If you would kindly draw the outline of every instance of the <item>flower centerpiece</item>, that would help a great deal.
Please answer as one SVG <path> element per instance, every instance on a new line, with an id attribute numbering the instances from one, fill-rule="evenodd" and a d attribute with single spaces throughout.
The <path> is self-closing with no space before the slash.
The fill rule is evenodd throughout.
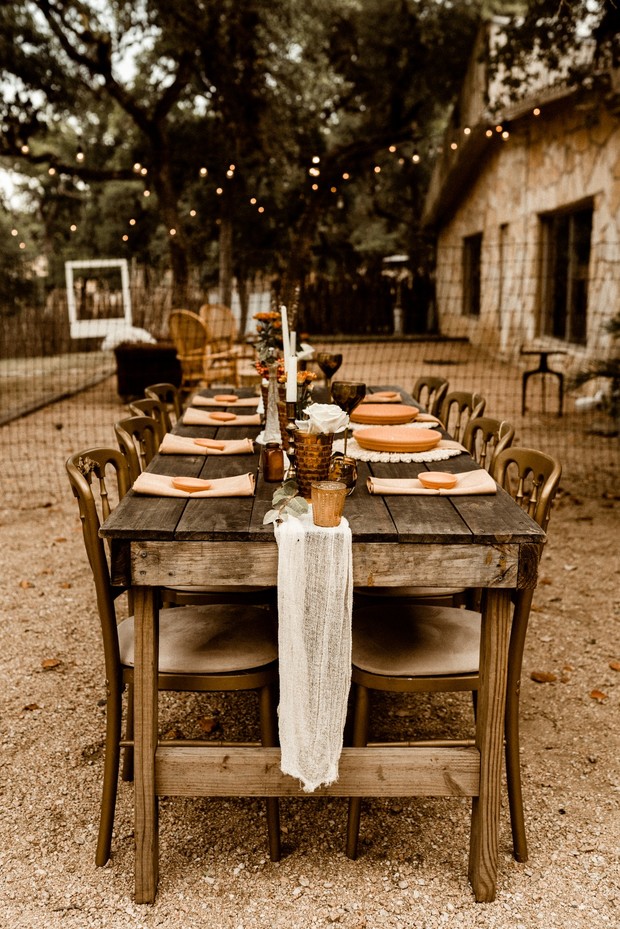
<path id="1" fill-rule="evenodd" d="M 257 312 L 253 317 L 256 322 L 256 333 L 255 348 L 257 355 L 258 363 L 266 364 L 273 359 L 282 358 L 283 354 L 282 322 L 280 312 L 275 311 Z"/>
<path id="2" fill-rule="evenodd" d="M 295 421 L 295 462 L 299 492 L 305 499 L 310 499 L 312 482 L 327 480 L 331 459 L 334 434 L 348 427 L 349 415 L 335 404 L 327 404 L 311 403 L 304 411 L 304 419 Z"/>

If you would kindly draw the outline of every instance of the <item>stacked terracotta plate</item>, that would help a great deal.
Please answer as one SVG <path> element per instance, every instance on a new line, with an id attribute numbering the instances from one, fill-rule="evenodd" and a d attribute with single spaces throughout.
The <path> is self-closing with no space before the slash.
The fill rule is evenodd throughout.
<path id="1" fill-rule="evenodd" d="M 395 426 L 390 428 L 377 428 L 359 429 L 355 431 L 354 437 L 360 447 L 372 451 L 399 452 L 409 452 L 413 453 L 431 450 L 441 441 L 441 433 L 432 429 L 411 429 Z"/>
<path id="2" fill-rule="evenodd" d="M 395 403 L 391 404 L 379 404 L 365 403 L 359 405 L 352 413 L 350 417 L 351 422 L 372 425 L 389 425 L 404 424 L 413 421 L 418 414 L 418 409 L 408 405 Z"/>

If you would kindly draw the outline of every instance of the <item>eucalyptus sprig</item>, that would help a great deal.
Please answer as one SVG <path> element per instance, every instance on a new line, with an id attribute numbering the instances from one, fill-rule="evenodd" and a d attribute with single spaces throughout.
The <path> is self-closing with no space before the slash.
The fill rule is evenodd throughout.
<path id="1" fill-rule="evenodd" d="M 299 496 L 299 489 L 296 481 L 291 479 L 284 482 L 274 493 L 272 500 L 272 509 L 268 510 L 263 519 L 263 524 L 282 522 L 288 515 L 297 516 L 302 515 L 308 511 L 308 503 L 303 497 Z"/>

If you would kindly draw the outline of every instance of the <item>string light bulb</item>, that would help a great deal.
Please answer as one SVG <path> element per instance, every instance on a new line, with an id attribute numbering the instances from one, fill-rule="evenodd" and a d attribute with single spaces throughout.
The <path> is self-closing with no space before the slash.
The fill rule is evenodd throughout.
<path id="1" fill-rule="evenodd" d="M 415 150 L 412 156 L 412 162 L 417 165 L 420 161 L 420 156 L 418 152 L 416 151 Z"/>
<path id="2" fill-rule="evenodd" d="M 125 242 L 126 242 L 129 240 L 129 236 L 126 234 L 125 233 L 122 237 L 122 241 Z"/>
<path id="3" fill-rule="evenodd" d="M 76 153 L 76 159 L 79 163 L 83 162 L 85 158 L 85 154 L 81 148 L 79 148 Z"/>
<path id="4" fill-rule="evenodd" d="M 130 226 L 132 226 L 136 225 L 136 219 L 134 218 L 130 218 L 129 223 Z"/>
<path id="5" fill-rule="evenodd" d="M 201 167 L 199 173 L 200 176 L 203 177 L 207 176 L 208 172 L 208 169 L 205 167 Z"/>
<path id="6" fill-rule="evenodd" d="M 535 107 L 532 112 L 535 117 L 539 116 L 541 112 L 541 110 L 539 107 Z"/>
<path id="7" fill-rule="evenodd" d="M 223 193 L 223 188 L 219 187 L 216 190 L 216 194 L 218 195 L 222 195 Z"/>
<path id="8" fill-rule="evenodd" d="M 458 145 L 457 143 L 453 141 L 450 146 L 450 147 L 453 151 L 458 149 Z"/>
<path id="9" fill-rule="evenodd" d="M 50 176 L 54 176 L 56 174 L 56 170 L 53 166 L 48 169 L 48 173 Z"/>
<path id="10" fill-rule="evenodd" d="M 312 163 L 315 164 L 319 164 L 320 162 L 320 156 L 315 155 L 315 156 L 312 157 Z"/>
<path id="11" fill-rule="evenodd" d="M 195 209 L 191 209 L 189 212 L 189 214 L 191 217 L 195 217 L 197 215 L 197 211 Z"/>
<path id="12" fill-rule="evenodd" d="M 148 173 L 148 169 L 145 167 L 141 167 L 140 172 L 140 173 L 142 176 L 146 176 Z"/>
<path id="13" fill-rule="evenodd" d="M 463 132 L 466 135 L 470 135 L 471 133 L 471 128 L 467 126 L 468 127 L 464 127 Z"/>
<path id="14" fill-rule="evenodd" d="M 77 225 L 75 224 L 71 224 L 70 229 L 70 230 L 72 233 L 77 231 Z"/>
<path id="15" fill-rule="evenodd" d="M 491 138 L 493 135 L 493 133 L 491 129 L 487 129 L 485 134 L 487 138 Z"/>
<path id="16" fill-rule="evenodd" d="M 175 228 L 171 228 L 169 231 L 170 236 L 175 236 L 177 231 Z"/>
<path id="17" fill-rule="evenodd" d="M 25 249 L 26 247 L 26 243 L 22 241 L 19 244 L 19 248 L 21 249 Z"/>
<path id="18" fill-rule="evenodd" d="M 390 153 L 395 153 L 397 149 L 395 145 L 390 145 L 388 150 L 389 150 Z"/>
<path id="19" fill-rule="evenodd" d="M 141 165 L 139 162 L 135 162 L 133 165 L 133 171 L 137 173 L 139 173 L 141 169 L 142 166 Z"/>
<path id="20" fill-rule="evenodd" d="M 28 144 L 26 143 L 25 143 L 21 145 L 20 150 L 22 154 L 27 154 L 30 152 L 30 148 Z"/>
<path id="21" fill-rule="evenodd" d="M 147 198 L 149 197 L 151 192 L 150 191 L 149 189 L 145 189 L 143 192 L 143 196 Z"/>
<path id="22" fill-rule="evenodd" d="M 17 229 L 15 228 L 14 227 L 11 231 L 11 235 L 15 237 L 19 234 Z"/>
<path id="23" fill-rule="evenodd" d="M 379 174 L 381 172 L 381 168 L 379 165 L 375 165 L 374 168 L 374 172 L 375 174 Z"/>
<path id="24" fill-rule="evenodd" d="M 350 179 L 350 175 L 348 172 L 344 172 L 342 175 L 343 180 L 345 180 L 345 181 Z"/>

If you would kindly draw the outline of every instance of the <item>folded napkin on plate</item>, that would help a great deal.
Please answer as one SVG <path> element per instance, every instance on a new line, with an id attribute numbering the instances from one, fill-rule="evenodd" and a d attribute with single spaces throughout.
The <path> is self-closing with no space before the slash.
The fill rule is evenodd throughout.
<path id="1" fill-rule="evenodd" d="M 418 478 L 406 479 L 396 479 L 369 477 L 367 483 L 370 493 L 385 495 L 448 495 L 491 494 L 496 493 L 497 486 L 495 481 L 485 469 L 478 469 L 457 475 L 457 483 L 455 487 L 451 488 L 432 489 L 423 487 Z"/>
<path id="2" fill-rule="evenodd" d="M 159 449 L 159 453 L 166 454 L 197 455 L 232 455 L 253 453 L 254 448 L 252 440 L 248 438 L 232 440 L 198 439 L 167 433 L 164 437 Z"/>
<path id="3" fill-rule="evenodd" d="M 362 401 L 364 403 L 402 403 L 402 397 L 400 393 L 395 391 L 381 391 L 375 393 L 367 394 Z"/>
<path id="4" fill-rule="evenodd" d="M 220 415 L 224 416 L 225 414 L 217 412 L 215 416 L 210 412 L 206 410 L 201 410 L 190 407 L 183 415 L 183 422 L 187 425 L 203 425 L 220 427 L 225 426 L 254 425 L 260 425 L 260 417 L 258 413 L 247 415 L 240 415 L 230 414 L 235 416 L 231 420 L 218 418 Z"/>
<path id="5" fill-rule="evenodd" d="M 195 395 L 191 401 L 191 406 L 204 407 L 218 407 L 222 408 L 229 407 L 257 407 L 259 402 L 260 398 L 255 396 L 251 397 L 237 398 L 233 399 L 233 395 L 220 395 L 213 397 L 205 397 L 201 395 Z"/>
<path id="6" fill-rule="evenodd" d="M 310 513 L 298 518 L 290 516 L 275 528 L 278 553 L 279 670 L 280 678 L 279 730 L 281 749 L 281 768 L 284 773 L 299 779 L 306 793 L 337 780 L 351 675 L 352 571 L 352 537 L 348 522 L 343 518 L 338 528 L 315 527 Z"/>
<path id="7" fill-rule="evenodd" d="M 215 478 L 207 482 L 211 485 L 208 489 L 189 492 L 172 486 L 173 476 L 142 472 L 133 484 L 133 490 L 138 493 L 148 495 L 192 498 L 254 496 L 255 480 L 254 474 L 250 473 L 221 478 Z"/>

